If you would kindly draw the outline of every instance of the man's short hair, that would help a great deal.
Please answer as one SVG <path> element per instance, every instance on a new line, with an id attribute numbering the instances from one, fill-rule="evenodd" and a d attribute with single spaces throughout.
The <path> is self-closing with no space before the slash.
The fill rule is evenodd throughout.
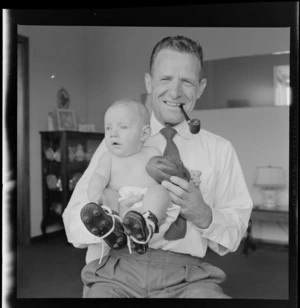
<path id="1" fill-rule="evenodd" d="M 193 54 L 199 59 L 201 66 L 201 70 L 203 66 L 203 52 L 202 47 L 198 42 L 186 37 L 182 36 L 170 36 L 164 38 L 157 43 L 154 47 L 150 58 L 150 72 L 151 72 L 155 58 L 160 51 L 164 49 L 170 49 L 181 52 L 186 53 Z"/>

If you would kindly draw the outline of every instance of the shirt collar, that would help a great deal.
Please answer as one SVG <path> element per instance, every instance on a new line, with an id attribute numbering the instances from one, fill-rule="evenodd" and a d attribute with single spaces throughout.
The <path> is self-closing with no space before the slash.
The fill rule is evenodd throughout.
<path id="1" fill-rule="evenodd" d="M 189 127 L 186 121 L 184 121 L 172 127 L 175 129 L 179 135 L 185 139 L 191 139 L 192 135 L 190 132 Z M 160 133 L 160 131 L 164 126 L 158 121 L 154 115 L 154 114 L 152 111 L 150 125 L 151 125 L 151 129 L 152 131 L 151 136 L 154 136 Z"/>

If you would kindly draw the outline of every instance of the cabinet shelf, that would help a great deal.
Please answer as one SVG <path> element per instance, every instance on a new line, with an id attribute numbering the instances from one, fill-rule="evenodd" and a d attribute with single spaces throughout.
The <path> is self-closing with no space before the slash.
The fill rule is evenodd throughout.
<path id="1" fill-rule="evenodd" d="M 92 155 L 104 138 L 104 133 L 81 132 L 73 131 L 54 131 L 50 132 L 40 132 L 41 138 L 42 179 L 43 215 L 41 226 L 42 234 L 45 239 L 47 238 L 46 230 L 48 226 L 62 222 L 62 214 L 73 192 L 75 185 L 88 166 Z"/>
<path id="2" fill-rule="evenodd" d="M 67 166 L 68 172 L 71 173 L 81 172 L 85 170 L 88 166 L 89 165 L 89 161 L 83 160 L 85 161 L 77 161 L 69 162 Z"/>

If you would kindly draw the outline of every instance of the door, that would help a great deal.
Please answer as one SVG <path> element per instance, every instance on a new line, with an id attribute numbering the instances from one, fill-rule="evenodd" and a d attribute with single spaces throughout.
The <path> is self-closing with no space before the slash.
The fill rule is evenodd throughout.
<path id="1" fill-rule="evenodd" d="M 26 37 L 18 35 L 18 42 L 17 55 L 18 59 L 17 74 L 18 89 L 17 104 L 17 241 L 18 245 L 23 245 L 28 246 L 30 243 L 30 214 L 29 191 L 29 39 Z"/>

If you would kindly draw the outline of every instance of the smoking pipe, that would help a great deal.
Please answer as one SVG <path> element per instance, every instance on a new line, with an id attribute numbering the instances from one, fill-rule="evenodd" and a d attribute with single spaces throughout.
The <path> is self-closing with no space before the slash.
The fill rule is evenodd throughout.
<path id="1" fill-rule="evenodd" d="M 196 134 L 199 133 L 201 126 L 200 120 L 198 119 L 193 119 L 191 120 L 186 113 L 184 109 L 182 103 L 179 107 L 181 110 L 189 126 L 190 131 L 192 134 Z"/>

